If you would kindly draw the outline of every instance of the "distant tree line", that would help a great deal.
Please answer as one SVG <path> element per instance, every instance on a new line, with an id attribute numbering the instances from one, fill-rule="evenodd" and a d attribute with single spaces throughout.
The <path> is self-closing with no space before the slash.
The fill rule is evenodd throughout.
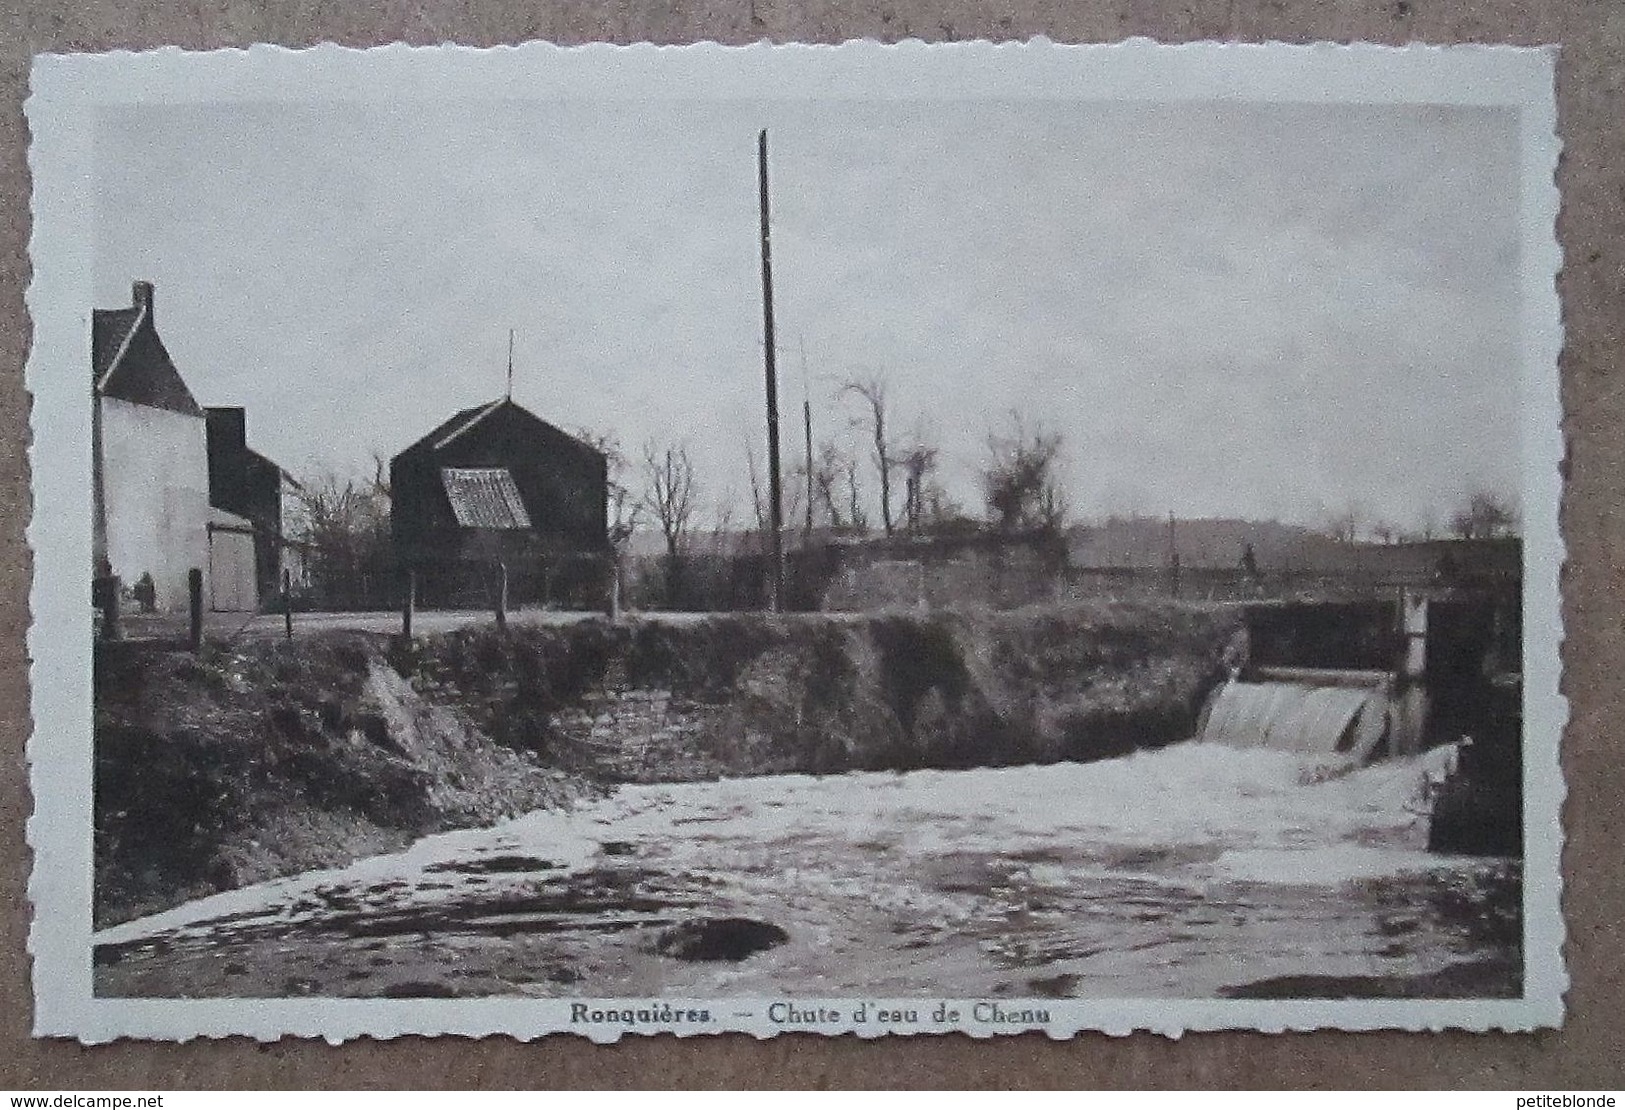
<path id="1" fill-rule="evenodd" d="M 1417 527 L 1406 529 L 1380 517 L 1374 519 L 1359 504 L 1352 504 L 1329 517 L 1324 526 L 1325 534 L 1343 543 L 1370 542 L 1385 544 L 1445 539 L 1478 540 L 1518 536 L 1521 532 L 1521 518 L 1510 500 L 1495 492 L 1479 488 L 1468 494 L 1458 506 L 1441 520 L 1438 510 L 1428 509 Z"/>
<path id="2" fill-rule="evenodd" d="M 841 427 L 863 446 L 849 449 L 837 436 L 824 435 L 807 451 L 786 450 L 781 491 L 782 522 L 788 539 L 803 531 L 847 536 L 950 535 L 986 530 L 1007 533 L 1047 532 L 1058 536 L 1066 525 L 1069 501 L 1061 476 L 1064 442 L 1061 434 L 1013 410 L 988 431 L 978 475 L 983 499 L 981 516 L 973 516 L 949 495 L 942 476 L 943 448 L 925 420 L 901 418 L 885 375 L 873 372 L 846 378 L 835 387 L 832 407 L 845 417 Z M 743 461 L 751 518 L 744 529 L 734 527 L 735 486 L 723 486 L 710 501 L 711 529 L 703 532 L 693 526 L 705 491 L 686 441 L 648 442 L 643 447 L 632 528 L 648 520 L 664 540 L 663 596 L 643 596 L 645 604 L 705 607 L 703 594 L 738 590 L 727 566 L 754 562 L 758 572 L 771 547 L 771 495 L 764 462 L 748 438 Z"/>
<path id="3" fill-rule="evenodd" d="M 1062 434 L 1018 411 L 1007 412 L 986 431 L 977 474 L 983 503 L 975 516 L 950 496 L 942 478 L 943 445 L 924 419 L 904 420 L 883 374 L 869 373 L 839 381 L 831 399 L 855 448 L 826 433 L 808 453 L 788 450 L 782 492 L 786 539 L 802 532 L 851 537 L 940 536 L 975 533 L 1061 535 L 1069 521 L 1070 500 L 1062 475 L 1065 445 Z M 701 479 L 688 441 L 648 439 L 632 459 L 613 435 L 581 428 L 575 434 L 605 454 L 609 472 L 607 532 L 619 572 L 640 529 L 659 533 L 659 573 L 639 579 L 633 604 L 645 607 L 720 608 L 759 589 L 770 547 L 771 509 L 763 463 L 747 437 L 743 462 L 748 501 L 731 484 L 711 488 Z M 375 455 L 371 481 L 322 475 L 304 480 L 287 531 L 302 544 L 312 605 L 329 609 L 393 604 L 396 569 L 389 524 L 390 498 L 387 463 Z M 1518 535 L 1522 524 L 1513 502 L 1492 490 L 1477 489 L 1447 514 L 1429 510 L 1418 525 L 1403 529 L 1353 504 L 1327 518 L 1321 531 L 1340 542 L 1398 543 L 1450 538 L 1476 540 Z M 749 503 L 750 517 L 736 519 L 739 503 Z"/>

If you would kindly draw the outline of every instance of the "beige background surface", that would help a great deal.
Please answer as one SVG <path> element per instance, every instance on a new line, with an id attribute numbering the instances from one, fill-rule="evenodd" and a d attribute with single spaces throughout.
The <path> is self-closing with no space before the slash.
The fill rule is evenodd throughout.
<path id="1" fill-rule="evenodd" d="M 1617 553 L 1625 535 L 1625 436 L 1625 41 L 1625 5 L 1614 0 L 1518 3 L 1513 0 L 1003 0 L 825 0 L 797 5 L 781 0 L 605 0 L 355 3 L 315 0 L 202 0 L 151 2 L 4 0 L 0 32 L 0 618 L 0 1088 L 56 1090 L 278 1087 L 834 1086 L 1473 1087 L 1545 1089 L 1625 1086 L 1621 853 L 1621 723 L 1625 702 L 1616 676 L 1625 660 L 1625 570 Z M 864 1043 L 851 1038 L 634 1038 L 610 1048 L 567 1037 L 524 1045 L 507 1039 L 258 1045 L 241 1040 L 170 1045 L 123 1043 L 95 1048 L 31 1040 L 24 821 L 31 809 L 23 756 L 29 725 L 25 644 L 30 567 L 24 532 L 31 509 L 27 475 L 28 401 L 21 380 L 30 331 L 22 297 L 29 277 L 27 135 L 22 109 L 32 53 L 177 45 L 204 48 L 268 41 L 294 46 L 329 40 L 360 46 L 390 42 L 492 44 L 543 38 L 563 43 L 793 40 L 1025 38 L 1040 33 L 1060 41 L 1110 41 L 1133 35 L 1189 40 L 1557 43 L 1563 48 L 1558 71 L 1564 271 L 1560 284 L 1568 339 L 1562 361 L 1569 482 L 1562 518 L 1570 555 L 1564 582 L 1566 692 L 1573 705 L 1563 760 L 1569 783 L 1565 864 L 1571 1016 L 1564 1031 L 1527 1036 L 1448 1034 L 1191 1035 L 1181 1040 L 1087 1036 L 1056 1044 L 1034 1035 L 978 1043 L 961 1036 Z"/>

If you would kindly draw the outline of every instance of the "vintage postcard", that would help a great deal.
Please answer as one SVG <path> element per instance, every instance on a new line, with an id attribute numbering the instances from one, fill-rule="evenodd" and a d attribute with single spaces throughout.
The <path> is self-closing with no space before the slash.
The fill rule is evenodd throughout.
<path id="1" fill-rule="evenodd" d="M 1258 1029 L 1531 1029 L 1561 1022 L 1560 431 L 1553 54 L 1481 47 L 1055 45 L 1023 44 L 315 49 L 41 56 L 32 70 L 33 671 L 31 948 L 39 1035 L 80 1037 L 507 1035 L 1048 1033 Z"/>

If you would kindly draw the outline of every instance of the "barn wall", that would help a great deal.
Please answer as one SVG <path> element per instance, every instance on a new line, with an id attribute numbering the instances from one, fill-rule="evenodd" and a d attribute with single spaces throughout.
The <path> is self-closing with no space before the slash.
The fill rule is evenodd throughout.
<path id="1" fill-rule="evenodd" d="M 107 555 L 113 571 L 128 589 L 145 573 L 152 574 L 157 608 L 167 611 L 184 611 L 188 606 L 187 573 L 193 566 L 204 570 L 207 597 L 209 500 L 205 427 L 203 418 L 108 398 L 101 399 Z"/>
<path id="2" fill-rule="evenodd" d="M 504 466 L 511 472 L 538 535 L 566 547 L 587 550 L 603 547 L 605 532 L 605 474 L 603 457 L 515 406 L 498 410 L 434 454 L 436 482 L 440 466 Z"/>
<path id="3" fill-rule="evenodd" d="M 456 558 L 467 538 L 455 521 L 440 481 L 441 467 L 506 467 L 512 475 L 533 525 L 532 535 L 547 547 L 580 552 L 605 550 L 607 526 L 607 465 L 604 457 L 515 406 L 493 413 L 438 451 L 420 443 L 395 457 L 391 464 L 392 528 L 397 550 L 416 559 L 429 555 Z"/>

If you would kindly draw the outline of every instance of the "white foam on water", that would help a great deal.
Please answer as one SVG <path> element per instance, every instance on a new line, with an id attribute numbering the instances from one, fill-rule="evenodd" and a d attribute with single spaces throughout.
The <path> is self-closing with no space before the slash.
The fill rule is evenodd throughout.
<path id="1" fill-rule="evenodd" d="M 787 898 L 805 905 L 851 903 L 943 925 L 962 919 L 977 905 L 981 884 L 1002 881 L 1061 891 L 1100 877 L 1131 878 L 1149 887 L 1190 891 L 1218 881 L 1325 885 L 1453 865 L 1419 851 L 1426 828 L 1419 802 L 1429 779 L 1447 768 L 1452 752 L 1382 763 L 1325 778 L 1316 757 L 1289 751 L 1189 743 L 1103 762 L 957 771 L 780 776 L 624 787 L 605 800 L 567 812 L 538 811 L 488 828 L 429 837 L 400 852 L 205 898 L 98 933 L 96 943 L 117 943 L 200 927 L 228 915 L 251 915 L 257 923 L 318 917 L 322 890 L 366 890 L 391 881 L 405 885 L 392 904 L 434 905 L 465 896 L 468 888 L 447 875 L 445 865 L 508 852 L 536 857 L 553 865 L 532 875 L 490 876 L 489 884 L 547 882 L 623 856 L 681 878 L 709 877 L 740 904 Z"/>
<path id="2" fill-rule="evenodd" d="M 1346 883 L 1453 869 L 1455 862 L 1423 851 L 1345 844 L 1333 847 L 1306 849 L 1253 849 L 1223 853 L 1214 865 L 1216 877 L 1231 881 L 1316 886 L 1336 886 Z"/>

